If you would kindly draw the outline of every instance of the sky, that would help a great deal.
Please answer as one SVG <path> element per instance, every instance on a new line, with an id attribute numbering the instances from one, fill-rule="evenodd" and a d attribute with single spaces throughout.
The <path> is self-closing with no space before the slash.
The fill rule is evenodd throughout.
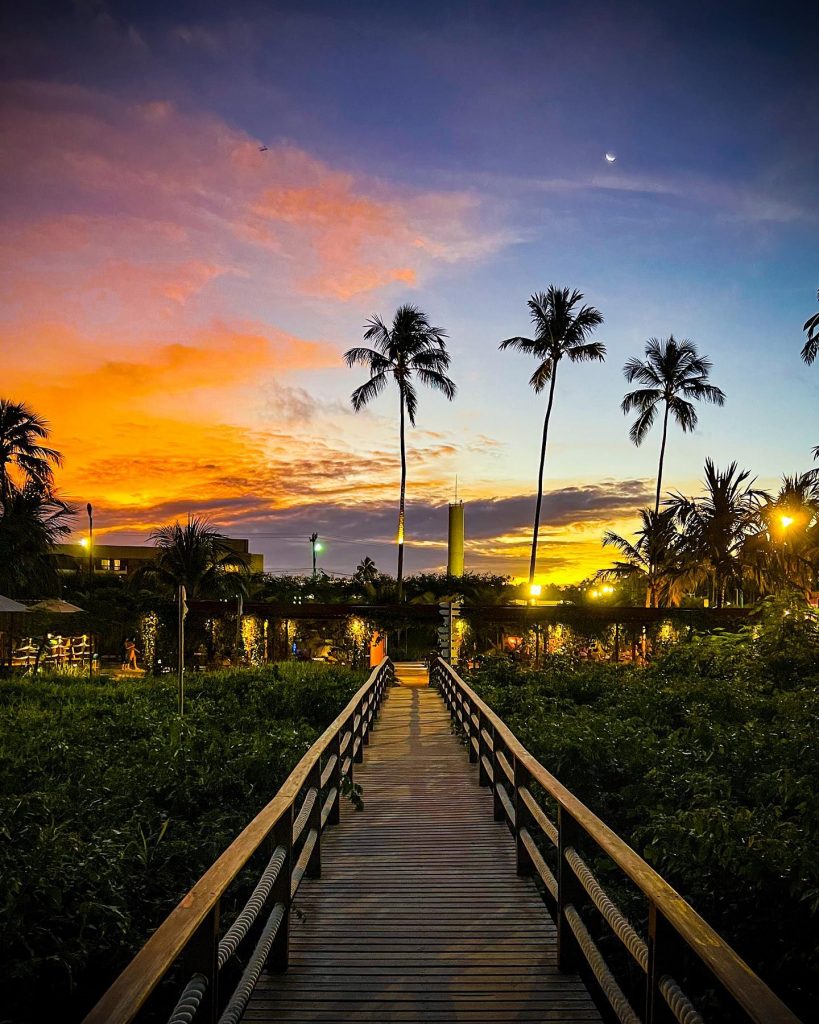
<path id="1" fill-rule="evenodd" d="M 604 530 L 633 531 L 636 509 L 651 502 L 660 442 L 656 428 L 639 449 L 628 440 L 622 365 L 652 337 L 690 337 L 713 362 L 712 380 L 728 395 L 725 408 L 701 407 L 697 432 L 669 436 L 665 487 L 696 494 L 705 456 L 751 469 L 762 485 L 812 466 L 810 448 L 819 443 L 819 367 L 801 363 L 802 323 L 817 310 L 819 279 L 819 11 L 810 3 L 314 3 L 38 2 L 0 14 L 0 395 L 28 403 L 48 420 L 65 461 L 57 482 L 64 497 L 94 506 L 96 535 L 112 541 L 143 542 L 156 525 L 203 514 L 231 536 L 249 537 L 270 571 L 307 569 L 310 532 L 319 532 L 325 570 L 350 573 L 365 555 L 393 573 L 399 475 L 397 394 L 389 392 L 355 415 L 348 396 L 365 377 L 341 361 L 374 313 L 388 320 L 402 302 L 417 304 L 448 333 L 456 400 L 423 391 L 408 453 L 407 570 L 438 570 L 446 564 L 447 502 L 457 493 L 465 502 L 468 570 L 526 575 L 545 397 L 528 389 L 532 360 L 497 348 L 506 337 L 529 333 L 527 298 L 553 284 L 578 288 L 604 315 L 605 364 L 561 365 L 546 466 L 538 576 L 542 581 L 573 582 L 611 561 L 599 543 Z"/>

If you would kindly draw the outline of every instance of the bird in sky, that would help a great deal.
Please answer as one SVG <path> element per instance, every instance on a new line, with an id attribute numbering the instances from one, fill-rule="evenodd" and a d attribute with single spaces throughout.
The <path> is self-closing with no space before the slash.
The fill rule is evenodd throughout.
<path id="1" fill-rule="evenodd" d="M 264 152 L 268 151 L 269 146 L 268 148 L 266 145 L 263 145 L 259 147 L 259 152 Z"/>

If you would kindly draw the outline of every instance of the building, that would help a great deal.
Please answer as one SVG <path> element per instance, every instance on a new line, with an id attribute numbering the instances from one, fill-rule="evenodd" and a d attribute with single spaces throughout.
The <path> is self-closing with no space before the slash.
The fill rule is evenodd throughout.
<path id="1" fill-rule="evenodd" d="M 94 572 L 99 574 L 110 573 L 117 575 L 127 575 L 142 565 L 155 559 L 157 551 L 155 545 L 111 545 L 95 542 L 93 548 L 93 564 Z M 55 555 L 59 572 L 87 571 L 89 560 L 88 547 L 81 543 L 55 545 Z M 264 570 L 262 554 L 252 553 L 249 549 L 249 539 L 225 538 L 226 543 L 239 555 L 253 573 L 260 573 Z"/>

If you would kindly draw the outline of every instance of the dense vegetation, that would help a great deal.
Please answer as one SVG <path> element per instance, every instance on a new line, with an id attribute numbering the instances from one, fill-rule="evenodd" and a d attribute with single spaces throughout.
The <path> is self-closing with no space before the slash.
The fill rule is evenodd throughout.
<path id="1" fill-rule="evenodd" d="M 343 668 L 290 664 L 255 670 L 189 676 L 185 720 L 176 715 L 176 688 L 167 682 L 85 683 L 63 679 L 0 681 L 0 933 L 0 976 L 4 978 L 2 1019 L 16 1021 L 77 1020 L 160 921 L 251 818 L 270 799 L 300 757 L 361 683 L 362 675 Z"/>
<path id="2" fill-rule="evenodd" d="M 575 663 L 554 657 L 543 671 L 524 671 L 497 659 L 471 674 L 471 682 L 537 757 L 623 837 L 637 848 L 806 1020 L 814 1018 L 819 987 L 819 751 L 819 623 L 803 606 L 777 604 L 766 609 L 761 620 L 736 634 L 701 636 L 676 647 L 645 669 Z"/>

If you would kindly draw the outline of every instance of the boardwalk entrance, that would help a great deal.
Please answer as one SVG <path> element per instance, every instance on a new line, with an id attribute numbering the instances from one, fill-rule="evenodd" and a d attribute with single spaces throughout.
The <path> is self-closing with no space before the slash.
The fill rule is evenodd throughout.
<path id="1" fill-rule="evenodd" d="M 253 1022 L 468 1022 L 498 1024 L 515 1021 L 572 1022 L 601 1020 L 575 970 L 578 965 L 621 1024 L 703 1024 L 703 1017 L 679 983 L 685 957 L 696 958 L 712 984 L 753 1024 L 800 1024 L 786 1006 L 672 887 L 536 759 L 453 667 L 437 657 L 432 666 L 433 689 L 423 666 L 382 662 L 300 761 L 280 789 L 178 904 L 85 1019 L 85 1024 L 134 1024 L 172 970 L 182 987 L 168 1024 L 234 1024 Z M 596 857 L 606 857 L 645 899 L 647 929 L 641 935 L 603 888 L 590 867 Z M 253 860 L 258 881 L 240 912 L 222 923 L 222 898 Z M 628 972 L 606 960 L 613 936 L 634 962 Z M 351 780 L 363 786 L 364 809 L 357 813 L 341 797 Z M 604 925 L 607 948 L 594 937 Z"/>
<path id="2" fill-rule="evenodd" d="M 557 971 L 554 925 L 532 881 L 516 876 L 515 849 L 505 824 L 493 821 L 492 797 L 469 768 L 467 750 L 452 732 L 450 715 L 437 691 L 429 688 L 424 667 L 396 664 L 398 685 L 389 692 L 362 765 L 356 767 L 355 780 L 363 786 L 364 811 L 356 813 L 345 803 L 339 824 L 322 839 L 322 878 L 302 882 L 296 901 L 297 912 L 291 917 L 290 966 L 286 974 L 262 974 L 245 1012 L 245 1021 L 392 1021 L 409 1022 L 600 1021 L 590 996 L 577 976 Z"/>

